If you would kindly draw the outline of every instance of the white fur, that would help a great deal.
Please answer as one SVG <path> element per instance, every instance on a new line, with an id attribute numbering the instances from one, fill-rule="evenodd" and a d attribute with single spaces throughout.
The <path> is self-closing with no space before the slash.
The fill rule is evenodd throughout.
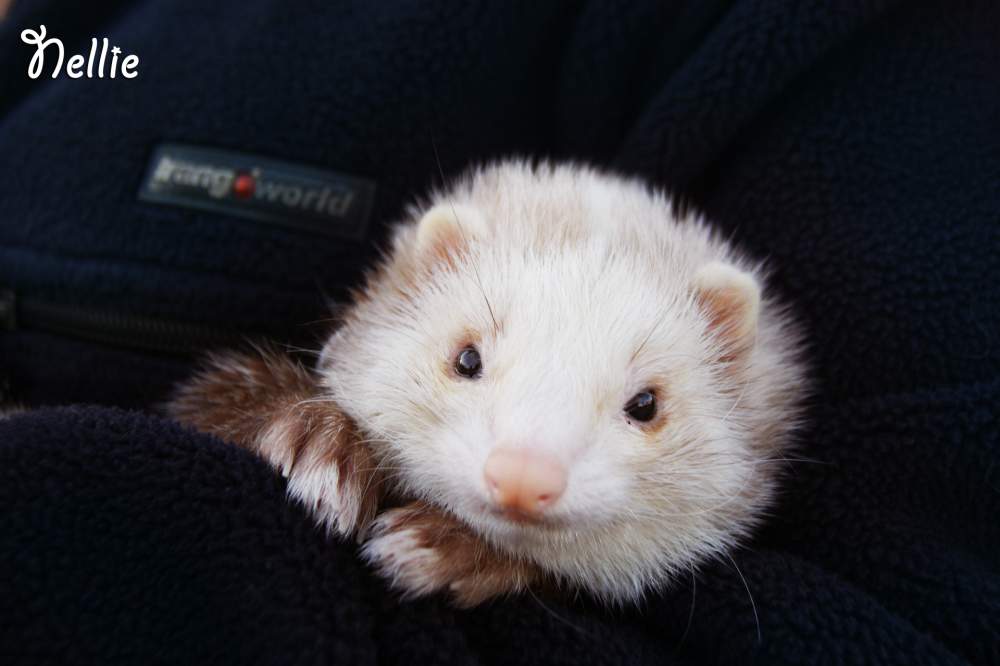
<path id="1" fill-rule="evenodd" d="M 304 505 L 327 530 L 342 535 L 354 534 L 359 514 L 359 496 L 352 492 L 342 493 L 339 486 L 339 475 L 337 466 L 333 464 L 322 464 L 315 460 L 314 450 L 306 450 L 299 460 L 293 460 L 292 455 L 296 448 L 290 440 L 299 431 L 293 422 L 294 416 L 289 415 L 274 422 L 258 439 L 258 451 L 288 479 L 287 494 Z"/>
<path id="2" fill-rule="evenodd" d="M 804 386 L 799 337 L 781 305 L 766 293 L 751 306 L 757 334 L 739 371 L 722 362 L 721 345 L 697 302 L 698 284 L 764 285 L 761 268 L 725 243 L 695 215 L 680 215 L 667 197 L 640 184 L 579 167 L 504 163 L 477 170 L 425 207 L 411 210 L 412 221 L 399 226 L 389 258 L 371 281 L 366 295 L 322 351 L 327 390 L 397 468 L 408 491 L 450 510 L 502 550 L 528 558 L 560 578 L 612 601 L 633 599 L 707 557 L 723 553 L 748 532 L 772 498 L 777 475 L 775 462 L 797 425 Z M 569 467 L 569 485 L 542 525 L 514 524 L 492 513 L 482 471 L 487 454 L 499 445 L 533 447 L 557 456 Z M 417 222 L 425 210 L 452 206 L 477 220 L 465 228 L 465 251 L 446 263 L 419 251 Z M 654 438 L 628 420 L 622 408 L 630 397 L 650 386 L 660 389 L 667 421 Z M 452 358 L 471 337 L 481 353 L 484 375 L 475 381 L 450 373 Z M 376 542 L 372 549 L 392 548 L 393 543 Z"/>
<path id="3" fill-rule="evenodd" d="M 328 530 L 343 535 L 349 535 L 355 531 L 358 513 L 355 496 L 351 493 L 341 493 L 338 484 L 338 473 L 335 465 L 324 465 L 292 474 L 288 480 L 288 495 L 298 500 L 310 510 L 313 514 Z"/>
<path id="4" fill-rule="evenodd" d="M 394 513 L 390 511 L 380 515 L 376 520 L 373 529 L 373 536 L 365 542 L 362 552 L 363 557 L 370 563 L 378 568 L 382 576 L 390 580 L 393 585 L 409 596 L 417 596 L 433 592 L 441 586 L 442 582 L 435 572 L 439 569 L 439 558 L 435 551 L 420 544 L 416 531 L 412 529 L 394 529 Z"/>
<path id="5" fill-rule="evenodd" d="M 297 425 L 289 415 L 275 421 L 259 435 L 257 446 L 262 456 L 269 460 L 273 466 L 280 470 L 284 477 L 289 477 L 294 462 L 292 453 L 296 450 L 292 439 L 298 431 Z"/>

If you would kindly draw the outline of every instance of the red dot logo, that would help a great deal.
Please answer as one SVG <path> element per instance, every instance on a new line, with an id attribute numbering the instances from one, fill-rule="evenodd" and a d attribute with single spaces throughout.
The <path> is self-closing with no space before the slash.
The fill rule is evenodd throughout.
<path id="1" fill-rule="evenodd" d="M 249 174 L 244 173 L 239 175 L 238 175 L 233 184 L 233 192 L 236 197 L 245 199 L 251 197 L 255 190 L 255 180 L 253 176 Z"/>

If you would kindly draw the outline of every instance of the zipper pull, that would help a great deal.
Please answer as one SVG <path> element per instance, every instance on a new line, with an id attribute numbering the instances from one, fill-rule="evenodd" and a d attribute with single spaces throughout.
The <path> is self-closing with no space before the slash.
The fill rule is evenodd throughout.
<path id="1" fill-rule="evenodd" d="M 16 301 L 15 292 L 10 289 L 0 289 L 0 331 L 12 331 L 16 330 L 17 321 L 16 320 Z"/>

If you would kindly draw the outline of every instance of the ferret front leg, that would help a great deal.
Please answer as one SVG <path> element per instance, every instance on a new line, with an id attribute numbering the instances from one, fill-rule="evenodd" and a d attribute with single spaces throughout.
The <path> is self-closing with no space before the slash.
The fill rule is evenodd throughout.
<path id="1" fill-rule="evenodd" d="M 168 413 L 181 422 L 249 449 L 266 459 L 288 479 L 288 494 L 303 503 L 327 529 L 345 536 L 365 530 L 375 516 L 382 489 L 382 479 L 371 451 L 363 442 L 353 422 L 331 401 L 323 397 L 311 372 L 284 354 L 265 350 L 250 353 L 232 352 L 210 357 L 206 367 L 178 390 L 167 406 Z"/>
<path id="2" fill-rule="evenodd" d="M 384 512 L 376 518 L 371 535 L 364 545 L 364 556 L 389 583 L 408 597 L 422 596 L 441 591 L 447 593 L 459 607 L 472 607 L 492 598 L 522 591 L 542 580 L 541 572 L 534 564 L 502 553 L 486 542 L 463 523 L 437 507 L 418 501 L 402 507 Z"/>

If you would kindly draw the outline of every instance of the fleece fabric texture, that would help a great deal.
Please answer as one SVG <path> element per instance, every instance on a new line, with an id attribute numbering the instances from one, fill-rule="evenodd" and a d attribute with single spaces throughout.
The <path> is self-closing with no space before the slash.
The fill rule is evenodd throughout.
<path id="1" fill-rule="evenodd" d="M 691 0 L 624 2 L 349 2 L 261 0 L 87 2 L 18 0 L 0 28 L 0 287 L 31 298 L 292 339 L 358 280 L 407 202 L 440 182 L 434 147 L 446 176 L 488 159 L 514 154 L 583 160 L 643 178 L 682 194 L 774 269 L 770 287 L 791 301 L 808 331 L 817 389 L 798 456 L 815 461 L 791 463 L 780 502 L 750 544 L 634 607 L 607 610 L 587 601 L 523 596 L 460 612 L 438 598 L 402 603 L 358 561 L 356 546 L 323 537 L 302 508 L 286 501 L 282 477 L 243 450 L 161 420 L 149 410 L 190 367 L 190 360 L 99 344 L 22 325 L 0 332 L 0 377 L 14 399 L 41 408 L 0 422 L 0 662 L 20 663 L 681 664 L 719 663 L 1000 664 L 1000 85 L 1000 10 L 994 2 Z M 136 194 L 154 146 L 166 141 L 230 149 L 366 177 L 378 185 L 367 237 L 358 244 L 228 216 L 140 202 Z M 43 23 L 76 54 L 103 35 L 141 59 L 135 80 L 27 78 L 31 54 L 18 35 Z"/>

